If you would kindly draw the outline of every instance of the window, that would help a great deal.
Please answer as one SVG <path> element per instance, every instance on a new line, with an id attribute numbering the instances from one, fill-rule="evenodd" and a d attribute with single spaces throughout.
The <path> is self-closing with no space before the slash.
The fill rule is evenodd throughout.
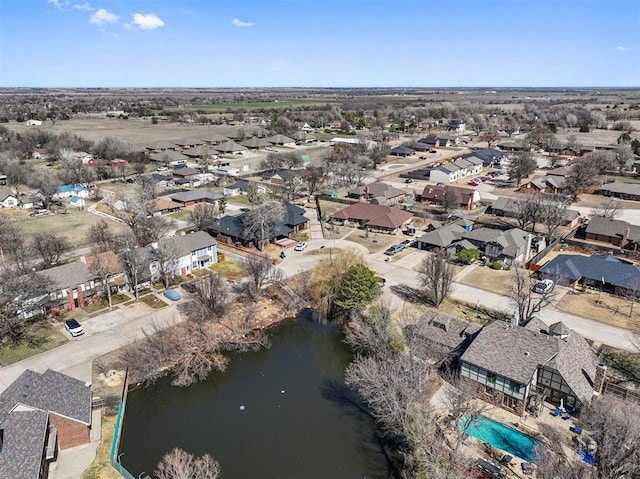
<path id="1" fill-rule="evenodd" d="M 505 395 L 504 397 L 503 395 L 503 405 L 513 410 L 515 410 L 517 405 L 517 400 L 511 397 Z"/>
<path id="2" fill-rule="evenodd" d="M 491 372 L 487 372 L 487 383 L 495 383 L 496 379 L 496 374 Z"/>
<path id="3" fill-rule="evenodd" d="M 519 392 L 520 390 L 520 386 L 518 383 L 511 381 L 509 381 L 509 390 L 512 392 Z"/>

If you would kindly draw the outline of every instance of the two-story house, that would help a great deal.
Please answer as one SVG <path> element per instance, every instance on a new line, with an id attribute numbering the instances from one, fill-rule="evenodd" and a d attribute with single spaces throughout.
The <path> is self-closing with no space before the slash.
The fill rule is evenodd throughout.
<path id="1" fill-rule="evenodd" d="M 206 232 L 202 231 L 196 231 L 197 232 L 172 237 L 164 240 L 159 243 L 160 247 L 170 245 L 175 251 L 175 263 L 174 276 L 185 276 L 195 270 L 206 268 L 217 262 L 217 241 Z"/>
<path id="2" fill-rule="evenodd" d="M 535 415 L 540 412 L 544 401 L 576 408 L 589 404 L 594 394 L 602 391 L 606 368 L 599 366 L 597 359 L 586 340 L 562 323 L 556 323 L 547 328 L 540 320 L 534 318 L 525 326 L 515 326 L 499 321 L 494 321 L 482 329 L 460 358 L 460 376 L 474 383 L 490 400 L 521 415 L 527 410 Z"/>

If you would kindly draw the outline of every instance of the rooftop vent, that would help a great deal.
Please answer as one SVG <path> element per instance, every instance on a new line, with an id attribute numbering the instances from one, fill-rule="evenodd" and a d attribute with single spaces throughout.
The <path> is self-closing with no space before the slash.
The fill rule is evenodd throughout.
<path id="1" fill-rule="evenodd" d="M 524 354 L 526 357 L 530 356 L 530 353 L 529 352 L 525 352 Z"/>

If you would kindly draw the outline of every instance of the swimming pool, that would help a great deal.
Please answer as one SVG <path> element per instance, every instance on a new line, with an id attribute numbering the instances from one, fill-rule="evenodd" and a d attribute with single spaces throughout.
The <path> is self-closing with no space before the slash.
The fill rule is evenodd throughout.
<path id="1" fill-rule="evenodd" d="M 492 445 L 522 459 L 531 462 L 535 462 L 535 448 L 539 443 L 539 441 L 517 430 L 492 420 L 484 416 L 478 416 L 467 428 L 466 433 Z M 463 424 L 464 419 L 460 422 Z"/>

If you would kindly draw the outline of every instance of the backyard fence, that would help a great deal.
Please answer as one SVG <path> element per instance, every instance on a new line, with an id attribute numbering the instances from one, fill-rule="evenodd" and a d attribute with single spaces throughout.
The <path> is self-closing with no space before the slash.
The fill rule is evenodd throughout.
<path id="1" fill-rule="evenodd" d="M 632 390 L 611 383 L 607 381 L 605 384 L 603 393 L 617 398 L 622 400 L 626 402 L 634 402 L 640 404 L 640 394 Z"/>
<path id="2" fill-rule="evenodd" d="M 122 428 L 122 423 L 125 410 L 128 392 L 128 369 L 125 374 L 123 391 L 121 396 L 116 419 L 114 436 L 111 449 L 110 460 L 112 466 L 120 475 L 123 479 L 138 479 L 130 473 L 126 469 L 120 462 L 120 458 L 123 454 L 119 452 L 120 437 Z"/>

